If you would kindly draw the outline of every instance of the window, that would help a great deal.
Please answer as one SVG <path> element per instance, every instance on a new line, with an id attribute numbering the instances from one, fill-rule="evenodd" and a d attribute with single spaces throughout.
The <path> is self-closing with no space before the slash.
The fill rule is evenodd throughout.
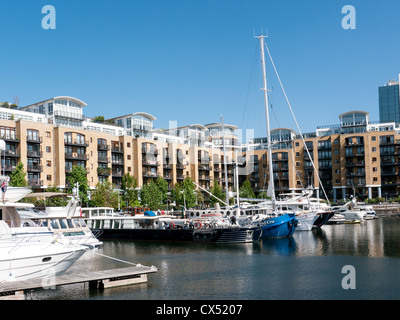
<path id="1" fill-rule="evenodd" d="M 376 147 L 372 147 L 372 152 L 376 152 Z"/>
<path id="2" fill-rule="evenodd" d="M 50 146 L 46 146 L 46 151 L 47 153 L 51 153 L 51 147 Z"/>
<path id="3" fill-rule="evenodd" d="M 27 129 L 27 136 L 28 140 L 33 141 L 40 141 L 39 135 L 39 131 L 30 129 Z"/>
<path id="4" fill-rule="evenodd" d="M 51 138 L 51 132 L 47 131 L 46 132 L 46 136 L 47 138 Z"/>
<path id="5" fill-rule="evenodd" d="M 377 172 L 377 167 L 373 167 L 373 172 Z"/>
<path id="6" fill-rule="evenodd" d="M 377 158 L 376 157 L 372 157 L 372 162 L 376 162 L 377 160 Z"/>
<path id="7" fill-rule="evenodd" d="M 53 114 L 53 103 L 51 102 L 49 103 L 48 104 L 48 114 L 51 115 Z"/>
<path id="8" fill-rule="evenodd" d="M 47 167 L 51 167 L 51 161 L 47 160 L 49 161 L 46 161 L 46 165 Z"/>
<path id="9" fill-rule="evenodd" d="M 127 160 L 131 160 L 131 155 L 127 155 Z"/>
<path id="10" fill-rule="evenodd" d="M 130 142 L 128 142 L 127 145 L 128 148 L 132 147 L 131 146 Z"/>
<path id="11" fill-rule="evenodd" d="M 47 181 L 51 181 L 52 178 L 51 175 L 47 175 L 47 177 L 46 175 Z"/>
<path id="12" fill-rule="evenodd" d="M 371 137 L 372 141 L 376 141 L 376 136 L 373 136 Z"/>

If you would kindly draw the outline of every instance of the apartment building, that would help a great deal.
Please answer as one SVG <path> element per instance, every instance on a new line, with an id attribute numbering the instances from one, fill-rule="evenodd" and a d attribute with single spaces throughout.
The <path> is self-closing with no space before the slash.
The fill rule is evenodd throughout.
<path id="1" fill-rule="evenodd" d="M 67 185 L 67 176 L 74 166 L 81 166 L 85 169 L 89 186 L 94 189 L 97 183 L 108 180 L 114 184 L 115 188 L 120 188 L 123 175 L 128 173 L 136 177 L 140 188 L 151 179 L 162 177 L 167 181 L 170 189 L 186 177 L 190 177 L 205 190 L 209 190 L 214 180 L 222 183 L 224 172 L 224 153 L 220 146 L 215 147 L 210 140 L 207 127 L 200 125 L 192 125 L 172 130 L 157 130 L 153 128 L 154 116 L 143 111 L 107 120 L 106 123 L 96 123 L 84 116 L 83 111 L 86 103 L 76 98 L 64 96 L 49 99 L 18 109 L 0 108 L 0 138 L 6 142 L 6 149 L 2 157 L 2 169 L 7 176 L 13 171 L 19 161 L 23 163 L 29 185 L 34 189 L 40 189 L 55 185 L 64 189 Z M 228 188 L 232 191 L 234 183 L 233 161 L 235 156 L 232 150 L 226 150 Z M 206 200 L 210 197 L 205 193 L 203 198 Z M 212 136 L 217 139 L 217 133 L 213 132 Z"/>
<path id="2" fill-rule="evenodd" d="M 291 129 L 276 129 L 271 132 L 271 139 L 273 146 L 272 156 L 274 180 L 277 193 L 284 193 L 300 191 L 304 188 L 311 187 L 316 188 L 316 195 L 322 198 L 326 196 L 332 200 L 348 199 L 352 194 L 366 198 L 383 197 L 397 197 L 400 193 L 400 126 L 394 122 L 388 123 L 369 122 L 369 113 L 362 111 L 351 111 L 339 115 L 340 124 L 318 127 L 315 132 L 303 134 L 303 138 L 295 134 Z M 259 191 L 265 191 L 269 180 L 267 152 L 265 148 L 266 138 L 259 138 L 254 140 L 254 170 L 248 177 L 255 189 Z"/>

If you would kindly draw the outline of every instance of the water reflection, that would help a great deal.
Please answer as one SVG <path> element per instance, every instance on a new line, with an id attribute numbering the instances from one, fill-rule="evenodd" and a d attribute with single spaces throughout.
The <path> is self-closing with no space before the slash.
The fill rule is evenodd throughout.
<path id="1" fill-rule="evenodd" d="M 379 297 L 392 298 L 399 296 L 397 284 L 392 275 L 382 278 L 390 274 L 388 270 L 397 270 L 400 266 L 400 259 L 369 259 L 368 257 L 400 258 L 400 218 L 384 218 L 376 220 L 366 221 L 358 225 L 325 225 L 322 229 L 310 231 L 295 231 L 293 238 L 273 239 L 265 239 L 255 243 L 229 245 L 197 243 L 129 241 L 105 241 L 103 246 L 96 252 L 88 252 L 68 271 L 72 273 L 84 270 L 101 270 L 128 266 L 120 260 L 149 266 L 153 265 L 158 268 L 158 272 L 150 276 L 147 284 L 112 289 L 94 293 L 84 290 L 82 286 L 61 287 L 60 289 L 35 293 L 35 299 L 74 299 L 78 298 L 99 299 L 247 299 L 266 299 L 270 298 L 287 299 L 311 299 L 332 298 L 343 299 L 344 292 L 340 285 L 342 265 L 353 264 L 357 269 L 357 283 L 365 286 L 363 290 L 357 290 L 357 298 L 370 297 L 377 298 L 376 291 L 382 286 L 391 290 L 382 291 Z"/>
<path id="2" fill-rule="evenodd" d="M 296 231 L 291 239 L 263 239 L 260 245 L 260 253 L 271 255 L 281 255 L 312 256 L 345 255 L 375 257 L 400 257 L 400 219 L 396 218 L 380 218 L 382 219 L 364 221 L 360 224 L 325 225 L 323 228 L 311 231 Z"/>

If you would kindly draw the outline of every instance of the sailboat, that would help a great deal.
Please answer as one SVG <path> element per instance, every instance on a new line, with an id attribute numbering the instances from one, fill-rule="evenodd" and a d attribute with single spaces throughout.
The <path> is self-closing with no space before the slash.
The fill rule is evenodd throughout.
<path id="1" fill-rule="evenodd" d="M 260 45 L 261 62 L 263 73 L 263 84 L 264 100 L 266 116 L 267 138 L 267 146 L 269 169 L 269 175 L 268 196 L 270 196 L 272 201 L 272 208 L 271 217 L 256 219 L 253 223 L 259 224 L 262 228 L 261 238 L 266 238 L 289 237 L 293 235 L 297 225 L 297 221 L 294 213 L 284 213 L 280 212 L 276 205 L 275 189 L 273 175 L 272 152 L 270 134 L 269 112 L 268 107 L 268 93 L 266 75 L 264 47 L 264 35 L 255 37 L 259 39 Z"/>

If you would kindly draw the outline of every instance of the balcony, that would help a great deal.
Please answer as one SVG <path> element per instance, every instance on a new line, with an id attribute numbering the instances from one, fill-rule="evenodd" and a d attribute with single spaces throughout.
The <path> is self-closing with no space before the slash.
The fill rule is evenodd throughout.
<path id="1" fill-rule="evenodd" d="M 98 144 L 98 148 L 96 149 L 103 151 L 108 151 L 110 148 L 110 146 L 106 144 L 100 143 L 102 144 Z"/>
<path id="2" fill-rule="evenodd" d="M 107 157 L 102 156 L 98 157 L 98 162 L 101 163 L 109 163 L 110 161 L 110 157 Z"/>
<path id="3" fill-rule="evenodd" d="M 79 160 L 83 160 L 85 161 L 89 160 L 89 155 L 87 154 L 70 153 L 65 153 L 65 157 L 66 159 Z"/>
<path id="4" fill-rule="evenodd" d="M 199 165 L 199 170 L 206 171 L 210 171 L 211 169 L 209 165 Z"/>
<path id="5" fill-rule="evenodd" d="M 111 173 L 111 168 L 107 168 L 99 167 L 98 166 L 97 171 L 98 176 L 109 176 Z"/>
<path id="6" fill-rule="evenodd" d="M 37 179 L 28 179 L 27 184 L 28 182 L 28 186 L 35 187 L 42 187 L 43 185 L 43 180 Z"/>
<path id="7" fill-rule="evenodd" d="M 39 144 L 43 142 L 43 137 L 33 136 L 27 136 L 26 141 L 29 143 L 39 143 Z"/>
<path id="8" fill-rule="evenodd" d="M 27 157 L 30 157 L 41 158 L 43 155 L 42 151 L 30 150 L 28 150 L 27 153 Z"/>
<path id="9" fill-rule="evenodd" d="M 20 142 L 20 138 L 18 136 L 14 135 L 4 135 L 0 138 L 6 142 Z"/>
<path id="10" fill-rule="evenodd" d="M 89 144 L 88 140 L 84 140 L 82 139 L 78 140 L 66 139 L 64 141 L 64 145 L 77 146 L 84 147 L 88 147 L 89 145 Z"/>
<path id="11" fill-rule="evenodd" d="M 123 175 L 123 171 L 121 170 L 112 170 L 112 176 L 115 177 L 122 177 Z"/>
<path id="12" fill-rule="evenodd" d="M 123 147 L 121 146 L 119 147 L 113 146 L 111 150 L 112 152 L 117 153 L 123 153 L 124 151 L 123 152 Z"/>
<path id="13" fill-rule="evenodd" d="M 159 165 L 158 161 L 154 160 L 150 160 L 144 159 L 142 161 L 142 165 L 145 166 L 152 166 L 157 167 Z"/>
<path id="14" fill-rule="evenodd" d="M 157 156 L 159 152 L 158 151 L 156 148 L 152 147 L 146 148 L 147 147 L 142 147 L 142 154 L 155 154 L 153 155 Z"/>
<path id="15" fill-rule="evenodd" d="M 5 150 L 5 156 L 10 157 L 14 157 L 19 158 L 20 156 L 18 152 L 19 151 L 13 150 Z"/>
<path id="16" fill-rule="evenodd" d="M 150 172 L 144 172 L 143 175 L 144 178 L 157 178 L 159 176 L 158 173 Z"/>
<path id="17" fill-rule="evenodd" d="M 42 172 L 43 170 L 43 166 L 34 164 L 28 164 L 27 169 L 27 171 L 34 172 Z"/>
<path id="18" fill-rule="evenodd" d="M 122 158 L 118 159 L 114 159 L 116 158 L 112 159 L 112 165 L 122 165 L 124 164 L 124 160 Z"/>
<path id="19" fill-rule="evenodd" d="M 210 181 L 211 180 L 209 176 L 200 176 L 199 179 L 201 181 Z"/>
<path id="20" fill-rule="evenodd" d="M 5 165 L 4 167 L 4 171 L 9 172 L 11 172 L 15 170 L 16 169 L 16 165 Z"/>

